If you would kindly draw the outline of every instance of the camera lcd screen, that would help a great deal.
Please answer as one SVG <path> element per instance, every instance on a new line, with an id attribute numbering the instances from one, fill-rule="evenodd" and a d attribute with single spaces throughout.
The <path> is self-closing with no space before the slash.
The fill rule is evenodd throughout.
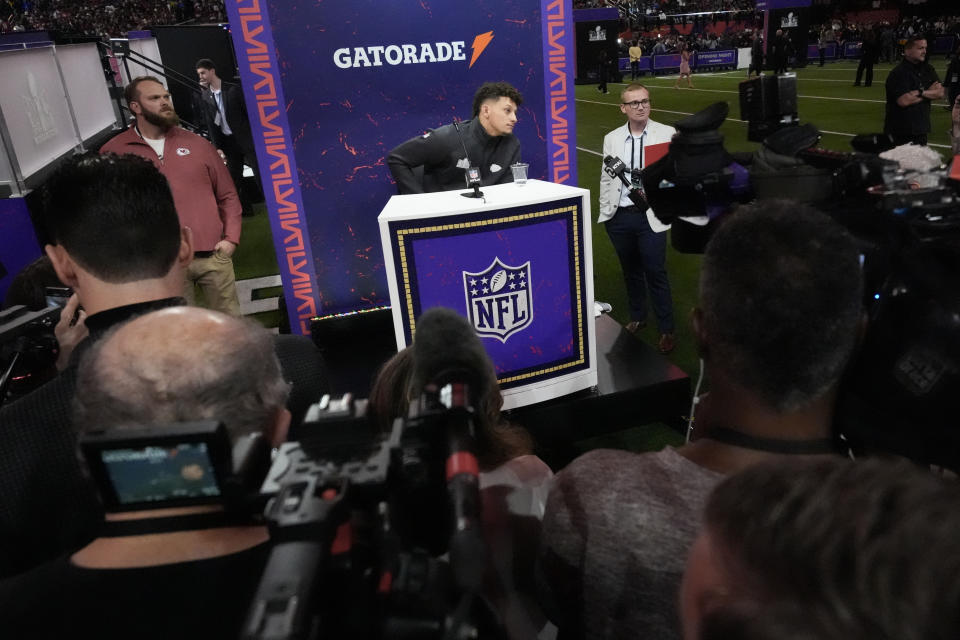
<path id="1" fill-rule="evenodd" d="M 148 446 L 140 448 L 120 448 L 100 450 L 100 458 L 112 484 L 120 506 L 138 503 L 216 497 L 220 495 L 220 490 L 206 442 L 187 442 L 164 447 L 158 446 Z"/>
<path id="2" fill-rule="evenodd" d="M 45 287 L 45 302 L 48 307 L 53 306 L 64 307 L 73 293 L 72 289 L 68 287 Z"/>

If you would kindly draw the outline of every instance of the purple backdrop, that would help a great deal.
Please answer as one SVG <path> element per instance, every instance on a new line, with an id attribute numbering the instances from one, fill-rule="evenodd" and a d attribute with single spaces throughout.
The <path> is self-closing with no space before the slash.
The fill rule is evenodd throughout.
<path id="1" fill-rule="evenodd" d="M 7 274 L 0 278 L 0 302 L 4 299 L 13 277 L 25 266 L 40 256 L 42 252 L 37 242 L 26 204 L 22 198 L 0 199 L 0 257 Z"/>
<path id="2" fill-rule="evenodd" d="M 384 160 L 390 149 L 407 139 L 456 119 L 470 119 L 473 92 L 484 81 L 506 80 L 525 95 L 516 130 L 531 177 L 572 184 L 576 177 L 570 0 L 480 0 L 469 4 L 398 0 L 386 3 L 370 0 L 296 2 L 237 0 L 227 3 L 247 104 L 253 120 L 255 139 L 292 326 L 307 330 L 310 317 L 389 304 L 376 216 L 396 189 Z"/>

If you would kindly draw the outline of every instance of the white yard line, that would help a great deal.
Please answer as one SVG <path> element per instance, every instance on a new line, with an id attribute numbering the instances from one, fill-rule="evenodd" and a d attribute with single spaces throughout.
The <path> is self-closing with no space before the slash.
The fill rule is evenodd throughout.
<path id="1" fill-rule="evenodd" d="M 878 100 L 864 99 L 835 97 L 798 94 L 798 98 L 830 100 L 850 102 L 861 102 L 881 104 L 885 104 L 885 100 Z M 739 91 L 716 89 L 693 88 L 693 89 L 684 87 L 676 90 L 681 91 L 691 91 L 733 94 L 739 95 Z M 649 81 L 642 84 L 651 89 L 673 89 L 673 85 L 667 85 L 653 84 Z M 669 79 L 665 76 L 659 76 L 655 79 Z M 618 83 L 609 83 L 613 85 Z"/>
<path id="2" fill-rule="evenodd" d="M 821 134 L 837 135 L 847 137 L 853 137 L 858 134 L 843 132 L 825 130 L 821 130 Z M 578 99 L 575 101 L 580 102 L 613 106 L 619 106 L 617 104 L 601 101 L 582 99 Z M 675 111 L 660 109 L 653 109 L 652 112 L 666 113 L 678 115 L 693 115 L 689 112 Z M 932 143 L 927 146 L 942 148 L 951 148 L 951 145 L 938 144 Z M 576 149 L 596 155 L 602 154 L 580 147 Z M 742 123 L 746 123 L 746 121 L 728 116 L 727 120 Z"/>
<path id="3" fill-rule="evenodd" d="M 854 77 L 853 79 L 838 79 L 818 78 L 804 77 L 802 82 L 824 82 L 845 83 L 853 85 L 853 81 L 855 77 L 855 74 L 852 74 Z M 877 81 L 877 75 L 875 72 L 874 77 L 874 84 L 883 84 L 878 82 Z"/>

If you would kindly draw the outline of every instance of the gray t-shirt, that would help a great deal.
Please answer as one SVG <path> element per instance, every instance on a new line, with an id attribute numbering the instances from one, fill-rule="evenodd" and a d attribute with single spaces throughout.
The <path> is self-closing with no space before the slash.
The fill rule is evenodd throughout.
<path id="1" fill-rule="evenodd" d="M 613 450 L 594 450 L 578 458 L 555 477 L 542 525 L 538 588 L 544 607 L 562 630 L 569 626 L 574 638 L 679 638 L 678 590 L 689 548 L 699 529 L 703 506 L 711 490 L 724 476 L 694 464 L 669 447 L 659 452 L 639 454 Z"/>

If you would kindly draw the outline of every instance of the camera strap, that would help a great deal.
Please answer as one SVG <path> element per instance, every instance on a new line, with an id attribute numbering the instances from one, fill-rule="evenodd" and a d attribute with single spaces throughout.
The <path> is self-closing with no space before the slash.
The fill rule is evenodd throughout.
<path id="1" fill-rule="evenodd" d="M 723 443 L 743 448 L 781 454 L 813 455 L 818 454 L 836 454 L 839 450 L 837 445 L 832 439 L 828 438 L 801 440 L 794 440 L 767 438 L 749 435 L 737 430 L 725 427 L 712 427 L 704 437 Z"/>
<path id="2" fill-rule="evenodd" d="M 630 167 L 631 171 L 631 183 L 633 183 L 633 179 L 635 166 L 636 152 L 635 146 L 636 138 L 633 134 L 628 122 L 628 132 L 630 133 L 631 143 L 631 163 Z M 643 159 L 644 151 L 644 145 L 646 129 L 641 133 L 640 140 L 640 156 L 639 167 L 642 169 L 644 165 Z M 636 185 L 634 186 L 642 189 L 642 186 Z"/>

